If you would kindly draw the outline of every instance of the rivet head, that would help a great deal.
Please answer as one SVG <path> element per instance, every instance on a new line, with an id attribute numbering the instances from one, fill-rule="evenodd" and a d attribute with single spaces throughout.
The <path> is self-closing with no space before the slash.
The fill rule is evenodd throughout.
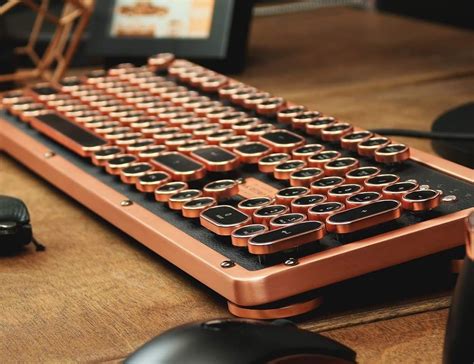
<path id="1" fill-rule="evenodd" d="M 457 200 L 457 197 L 454 195 L 447 195 L 442 198 L 443 203 L 444 202 L 453 202 Z"/>
<path id="2" fill-rule="evenodd" d="M 47 159 L 54 157 L 57 154 L 51 151 L 49 151 L 44 153 L 44 157 Z"/>
<path id="3" fill-rule="evenodd" d="M 130 200 L 122 200 L 120 204 L 120 205 L 124 207 L 132 205 L 134 203 Z"/>
<path id="4" fill-rule="evenodd" d="M 234 262 L 229 260 L 226 260 L 222 262 L 221 261 L 220 266 L 223 268 L 230 268 L 235 266 L 235 263 Z"/>
<path id="5" fill-rule="evenodd" d="M 296 258 L 289 258 L 283 263 L 287 266 L 294 266 L 299 264 L 298 259 Z"/>

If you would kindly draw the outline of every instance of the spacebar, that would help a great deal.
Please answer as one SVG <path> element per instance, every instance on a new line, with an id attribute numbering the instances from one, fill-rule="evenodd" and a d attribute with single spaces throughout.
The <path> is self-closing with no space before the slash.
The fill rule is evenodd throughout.
<path id="1" fill-rule="evenodd" d="M 55 113 L 51 113 L 31 118 L 31 126 L 35 129 L 49 137 L 65 147 L 84 157 L 90 155 L 91 152 L 98 149 L 103 145 L 108 144 L 106 140 L 97 136 L 91 132 L 72 122 L 66 118 Z"/>
<path id="2" fill-rule="evenodd" d="M 350 233 L 373 226 L 399 218 L 401 214 L 401 205 L 399 201 L 393 200 L 380 200 L 375 202 L 346 210 L 333 214 L 326 219 L 326 229 L 329 231 L 341 234 Z"/>

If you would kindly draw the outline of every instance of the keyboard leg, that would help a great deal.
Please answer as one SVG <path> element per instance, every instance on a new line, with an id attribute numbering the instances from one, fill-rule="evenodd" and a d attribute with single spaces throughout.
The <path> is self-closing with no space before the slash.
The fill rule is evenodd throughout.
<path id="1" fill-rule="evenodd" d="M 276 319 L 292 317 L 304 314 L 316 309 L 322 304 L 323 300 L 321 296 L 318 296 L 314 294 L 304 294 L 263 305 L 248 307 L 241 306 L 229 301 L 228 302 L 228 309 L 231 314 L 238 317 L 250 319 Z"/>

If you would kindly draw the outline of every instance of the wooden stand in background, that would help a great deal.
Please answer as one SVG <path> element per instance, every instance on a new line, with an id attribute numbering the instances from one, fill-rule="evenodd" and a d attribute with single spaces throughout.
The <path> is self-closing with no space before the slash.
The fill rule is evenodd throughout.
<path id="1" fill-rule="evenodd" d="M 11 9 L 19 5 L 27 6 L 33 11 L 37 13 L 29 39 L 26 45 L 15 50 L 19 54 L 27 55 L 32 61 L 34 68 L 30 70 L 24 70 L 9 74 L 0 75 L 0 82 L 31 80 L 32 79 L 40 79 L 55 82 L 59 80 L 65 72 L 75 52 L 85 28 L 88 22 L 94 6 L 95 0 L 64 0 L 64 5 L 60 16 L 56 16 L 49 11 L 50 0 L 41 0 L 38 2 L 31 0 L 7 0 L 6 3 L 0 6 L 0 16 L 2 16 Z M 45 51 L 41 56 L 35 50 L 36 43 L 42 26 L 44 21 L 50 22 L 56 25 L 56 30 Z"/>

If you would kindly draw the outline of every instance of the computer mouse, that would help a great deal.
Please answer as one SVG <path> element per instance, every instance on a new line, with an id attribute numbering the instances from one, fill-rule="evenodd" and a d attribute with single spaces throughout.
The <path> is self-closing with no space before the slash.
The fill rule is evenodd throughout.
<path id="1" fill-rule="evenodd" d="M 252 320 L 236 319 L 220 319 L 198 323 L 188 324 L 171 329 L 153 339 L 138 349 L 124 361 L 129 364 L 152 363 L 209 364 L 215 363 L 234 364 L 267 363 L 277 364 L 304 363 L 355 363 L 356 353 L 349 348 L 335 341 L 315 333 L 298 328 L 289 321 L 285 320 L 277 320 L 271 323 Z"/>

